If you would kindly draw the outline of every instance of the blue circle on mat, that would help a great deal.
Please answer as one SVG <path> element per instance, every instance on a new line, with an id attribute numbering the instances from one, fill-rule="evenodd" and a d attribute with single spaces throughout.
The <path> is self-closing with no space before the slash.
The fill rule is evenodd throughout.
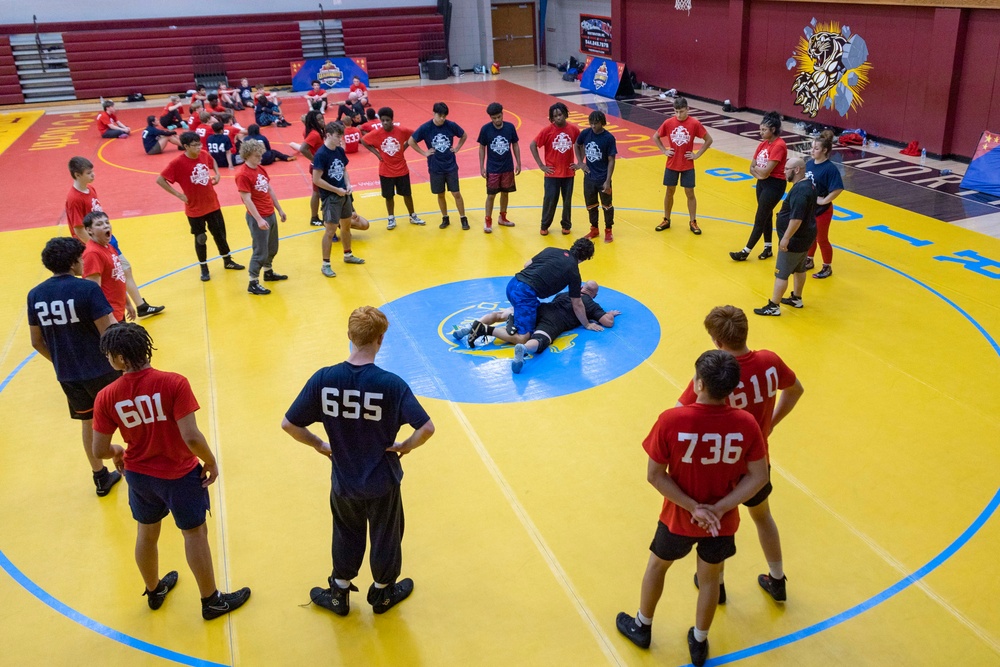
<path id="1" fill-rule="evenodd" d="M 440 285 L 405 296 L 382 307 L 391 324 L 377 362 L 380 366 L 400 375 L 417 395 L 463 403 L 502 403 L 546 399 L 586 390 L 624 375 L 648 358 L 657 347 L 660 336 L 659 323 L 651 311 L 638 301 L 613 289 L 601 286 L 597 300 L 603 309 L 622 311 L 613 328 L 594 333 L 579 327 L 562 335 L 541 354 L 528 357 L 521 374 L 514 375 L 510 369 L 514 346 L 492 339 L 481 339 L 473 350 L 451 336 L 452 330 L 491 311 L 510 306 L 504 292 L 510 277 L 492 277 Z"/>

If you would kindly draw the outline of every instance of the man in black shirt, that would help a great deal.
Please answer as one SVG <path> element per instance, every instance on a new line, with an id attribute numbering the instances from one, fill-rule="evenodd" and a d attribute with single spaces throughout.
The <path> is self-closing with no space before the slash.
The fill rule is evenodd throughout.
<path id="1" fill-rule="evenodd" d="M 806 259 L 807 253 L 817 234 L 815 214 L 817 195 L 811 179 L 805 178 L 806 168 L 802 158 L 789 158 L 785 167 L 786 180 L 793 184 L 776 219 L 776 228 L 780 237 L 779 250 L 776 262 L 775 281 L 772 297 L 763 307 L 754 309 L 755 314 L 767 316 L 779 316 L 781 312 L 779 303 L 796 308 L 803 308 L 802 293 L 806 277 Z M 788 298 L 783 297 L 790 276 L 793 276 L 793 290 Z"/>

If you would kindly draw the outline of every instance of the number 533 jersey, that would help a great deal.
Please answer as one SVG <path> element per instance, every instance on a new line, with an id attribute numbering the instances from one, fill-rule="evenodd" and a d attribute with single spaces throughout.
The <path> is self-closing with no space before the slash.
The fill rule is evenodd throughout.
<path id="1" fill-rule="evenodd" d="M 308 381 L 285 415 L 288 422 L 303 428 L 322 421 L 331 447 L 333 492 L 340 497 L 355 498 L 375 498 L 386 494 L 401 481 L 403 475 L 398 455 L 385 450 L 393 445 L 399 430 L 404 423 L 417 430 L 429 421 L 429 417 L 408 386 L 401 378 L 372 364 L 357 366 L 346 362 L 318 370 Z"/>

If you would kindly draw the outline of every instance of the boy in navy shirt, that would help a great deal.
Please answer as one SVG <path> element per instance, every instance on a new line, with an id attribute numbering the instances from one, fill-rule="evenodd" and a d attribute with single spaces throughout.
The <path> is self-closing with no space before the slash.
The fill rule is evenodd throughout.
<path id="1" fill-rule="evenodd" d="M 207 152 L 213 157 L 217 166 L 221 168 L 233 167 L 233 143 L 229 136 L 223 133 L 225 126 L 222 122 L 217 121 L 212 124 L 213 134 L 207 136 L 206 141 Z"/>
<path id="2" fill-rule="evenodd" d="M 147 126 L 142 133 L 143 146 L 146 154 L 151 155 L 161 154 L 168 143 L 173 144 L 182 150 L 179 140 L 176 135 L 177 133 L 173 131 L 162 130 L 156 126 L 157 119 L 156 116 L 151 115 L 147 117 Z"/>
<path id="3" fill-rule="evenodd" d="M 521 172 L 521 164 L 517 132 L 513 124 L 503 120 L 503 106 L 495 101 L 486 108 L 491 122 L 483 126 L 478 137 L 479 149 L 479 159 L 481 174 L 487 181 L 487 196 L 485 206 L 485 233 L 492 233 L 492 213 L 496 194 L 500 192 L 500 213 L 498 222 L 500 226 L 513 227 L 514 223 L 509 221 L 506 215 L 509 193 L 516 191 L 515 176 Z"/>
<path id="4" fill-rule="evenodd" d="M 363 264 L 364 260 L 353 255 L 351 247 L 351 229 L 367 230 L 369 226 L 368 221 L 354 212 L 352 190 L 346 168 L 349 161 L 343 148 L 344 126 L 341 122 L 331 122 L 326 125 L 324 143 L 317 151 L 312 164 L 312 179 L 321 196 L 325 231 L 322 241 L 323 264 L 320 271 L 327 277 L 336 277 L 330 263 L 332 244 L 340 227 L 343 252 L 343 262 L 350 264 Z"/>
<path id="5" fill-rule="evenodd" d="M 357 308 L 349 318 L 348 334 L 352 350 L 346 362 L 321 369 L 310 378 L 286 414 L 281 427 L 295 439 L 332 460 L 332 488 L 330 504 L 333 515 L 333 571 L 328 580 L 329 588 L 315 587 L 310 592 L 311 601 L 343 617 L 349 613 L 349 592 L 359 590 L 350 582 L 359 572 L 366 546 L 366 534 L 370 529 L 371 541 L 370 565 L 374 581 L 366 596 L 375 613 L 380 615 L 411 594 L 414 582 L 408 578 L 397 581 L 401 568 L 401 544 L 404 522 L 400 485 L 403 474 L 399 458 L 426 442 L 434 433 L 434 425 L 405 382 L 397 376 L 374 365 L 389 324 L 384 314 L 372 306 Z M 308 430 L 307 426 L 322 421 L 328 443 Z M 395 441 L 402 424 L 408 424 L 415 431 L 402 442 Z"/>
<path id="6" fill-rule="evenodd" d="M 445 103 L 439 102 L 433 105 L 433 119 L 422 124 L 408 139 L 408 145 L 428 159 L 428 169 L 432 193 L 437 195 L 442 218 L 439 228 L 444 229 L 450 225 L 444 186 L 453 194 L 460 218 L 463 231 L 470 229 L 464 208 L 464 200 L 459 190 L 458 166 L 455 156 L 467 139 L 467 133 L 456 123 L 447 120 L 449 109 Z M 420 141 L 426 142 L 427 151 L 419 145 Z M 457 136 L 459 140 L 455 146 L 453 141 Z"/>
<path id="7" fill-rule="evenodd" d="M 67 398 L 71 418 L 81 422 L 84 449 L 92 470 L 97 496 L 105 497 L 122 476 L 116 471 L 110 472 L 92 452 L 92 420 L 94 400 L 100 390 L 118 378 L 120 374 L 112 368 L 99 349 L 100 337 L 104 330 L 115 322 L 112 310 L 99 285 L 92 281 L 78 278 L 82 273 L 84 244 L 75 237 L 58 237 L 50 240 L 42 252 L 42 263 L 54 275 L 29 292 L 27 302 L 29 330 L 32 347 L 53 364 L 57 378 Z"/>
<path id="8" fill-rule="evenodd" d="M 605 244 L 613 241 L 612 229 L 614 222 L 614 211 L 612 199 L 612 179 L 617 151 L 615 137 L 605 130 L 606 116 L 602 111 L 594 111 L 589 116 L 590 128 L 582 131 L 576 142 L 575 148 L 578 161 L 577 168 L 584 171 L 584 196 L 590 219 L 591 229 L 585 238 L 592 239 L 599 236 L 598 201 L 604 210 L 605 224 Z"/>

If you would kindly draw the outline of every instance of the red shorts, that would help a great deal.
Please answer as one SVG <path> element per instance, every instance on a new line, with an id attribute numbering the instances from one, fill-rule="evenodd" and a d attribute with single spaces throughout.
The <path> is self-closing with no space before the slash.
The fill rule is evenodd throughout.
<path id="1" fill-rule="evenodd" d="M 501 173 L 487 173 L 487 194 L 492 195 L 502 192 L 516 192 L 514 171 Z"/>

